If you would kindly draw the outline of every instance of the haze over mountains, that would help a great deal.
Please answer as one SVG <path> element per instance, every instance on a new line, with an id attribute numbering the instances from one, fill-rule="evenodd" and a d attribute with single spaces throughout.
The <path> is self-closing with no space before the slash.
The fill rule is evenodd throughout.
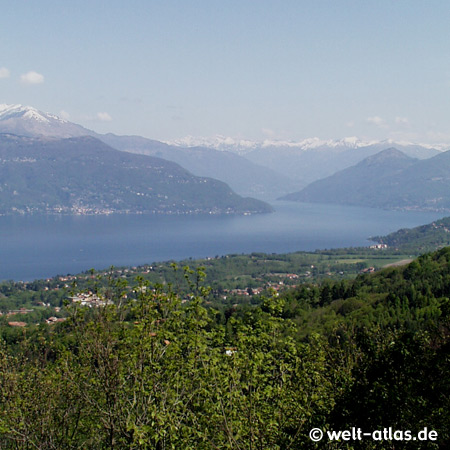
<path id="1" fill-rule="evenodd" d="M 415 210 L 450 211 L 450 151 L 444 152 L 425 160 L 419 160 L 408 156 L 404 153 L 394 148 L 390 148 L 367 158 L 356 165 L 338 172 L 331 176 L 312 183 L 299 192 L 287 195 L 282 199 L 302 202 L 327 203 L 374 207 L 377 208 Z"/>
<path id="2" fill-rule="evenodd" d="M 110 133 L 103 135 L 50 114 L 19 105 L 0 105 L 0 133 L 8 133 L 37 139 L 50 138 L 78 138 L 82 136 L 90 136 L 123 153 L 132 153 L 161 158 L 178 164 L 195 176 L 214 178 L 228 184 L 237 194 L 269 201 L 280 198 L 288 200 L 354 204 L 386 208 L 447 209 L 446 193 L 439 193 L 446 187 L 447 171 L 446 164 L 436 168 L 429 168 L 438 157 L 445 158 L 441 148 L 388 141 L 378 142 L 363 142 L 356 138 L 322 141 L 316 138 L 308 139 L 301 142 L 287 142 L 267 141 L 260 143 L 226 138 L 200 139 L 189 138 L 168 143 L 137 136 L 119 136 Z M 438 170 L 439 176 L 431 176 L 432 182 L 423 174 Z M 393 147 L 404 156 L 390 150 L 377 156 L 380 152 Z M 420 160 L 432 162 L 419 165 Z"/>
<path id="3" fill-rule="evenodd" d="M 201 144 L 207 147 L 227 151 L 235 152 L 258 164 L 268 167 L 290 179 L 301 188 L 312 182 L 328 176 L 338 171 L 356 164 L 366 158 L 390 147 L 394 147 L 402 151 L 409 156 L 420 159 L 430 158 L 441 152 L 444 148 L 406 143 L 396 143 L 391 140 L 366 142 L 353 137 L 336 140 L 321 140 L 317 138 L 312 138 L 297 142 L 266 140 L 262 142 L 254 142 L 246 140 L 235 140 L 223 137 L 218 137 L 210 139 L 195 139 L 191 137 L 186 139 L 174 141 L 175 144 L 180 146 L 187 145 L 191 147 Z"/>
<path id="4" fill-rule="evenodd" d="M 223 182 L 209 178 L 195 176 L 175 163 L 154 157 L 127 153 L 113 149 L 97 139 L 90 136 L 60 139 L 56 138 L 33 138 L 0 133 L 0 213 L 7 214 L 12 212 L 31 213 L 75 213 L 80 214 L 137 213 L 188 214 L 194 213 L 229 214 L 271 212 L 270 206 L 259 200 L 243 198 L 236 194 Z"/>
<path id="5" fill-rule="evenodd" d="M 97 136 L 101 140 L 116 149 L 129 152 L 155 156 L 177 163 L 197 176 L 206 176 L 218 179 L 226 183 L 236 192 L 244 196 L 249 196 L 266 200 L 272 200 L 290 191 L 298 189 L 299 185 L 277 172 L 230 151 L 223 151 L 202 147 L 195 147 L 187 148 L 174 146 L 137 136 L 119 136 L 111 134 Z"/>
<path id="6" fill-rule="evenodd" d="M 271 212 L 271 206 L 257 199 L 243 198 L 235 193 L 223 182 L 210 178 L 195 176 L 175 163 L 156 157 L 133 154 L 114 149 L 95 137 L 95 133 L 52 115 L 42 113 L 32 108 L 7 107 L 3 104 L 0 108 L 0 169 L 0 214 L 6 214 L 15 212 L 26 213 L 34 212 L 55 213 L 103 214 L 115 212 L 181 214 L 201 213 L 218 214 L 234 214 Z"/>
<path id="7" fill-rule="evenodd" d="M 237 193 L 244 196 L 250 196 L 265 199 L 272 199 L 297 189 L 299 185 L 287 179 L 281 174 L 252 162 L 234 153 L 202 148 L 182 148 L 157 141 L 138 136 L 118 136 L 110 133 L 103 135 L 60 118 L 52 114 L 42 112 L 28 106 L 16 105 L 0 105 L 0 132 L 30 137 L 48 136 L 66 138 L 90 135 L 118 150 L 160 157 L 177 163 L 197 176 L 205 176 L 215 178 L 228 184 Z"/>

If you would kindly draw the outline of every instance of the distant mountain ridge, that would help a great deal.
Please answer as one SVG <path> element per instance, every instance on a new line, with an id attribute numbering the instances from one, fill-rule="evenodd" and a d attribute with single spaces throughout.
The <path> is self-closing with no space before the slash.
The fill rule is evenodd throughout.
<path id="1" fill-rule="evenodd" d="M 446 145 L 440 145 L 432 146 L 402 142 L 398 143 L 392 140 L 376 141 L 364 141 L 354 137 L 335 140 L 322 140 L 318 138 L 310 138 L 299 141 L 281 141 L 267 139 L 261 142 L 257 142 L 243 139 L 237 139 L 221 136 L 216 136 L 212 138 L 199 138 L 190 137 L 169 142 L 171 144 L 190 147 L 198 145 L 219 150 L 237 153 L 254 162 L 285 176 L 300 187 L 304 187 L 314 181 L 327 177 L 338 171 L 354 165 L 366 158 L 388 148 L 395 147 L 413 158 L 426 159 L 436 155 L 450 147 Z"/>
<path id="2" fill-rule="evenodd" d="M 29 106 L 0 104 L 0 133 L 8 133 L 17 135 L 30 137 L 47 136 L 63 138 L 86 136 L 88 135 L 95 136 L 96 133 L 81 126 L 63 119 L 53 114 L 43 112 Z"/>
<path id="3" fill-rule="evenodd" d="M 60 139 L 51 137 L 28 137 L 0 133 L 0 214 L 26 213 L 108 214 L 113 213 L 198 214 L 240 214 L 270 212 L 272 207 L 262 201 L 239 197 L 224 182 L 204 177 L 196 177 L 175 163 L 151 156 L 139 155 L 118 151 L 91 136 Z"/>
<path id="4" fill-rule="evenodd" d="M 116 149 L 134 153 L 156 156 L 177 163 L 197 176 L 206 176 L 218 179 L 225 182 L 237 192 L 242 195 L 263 199 L 273 200 L 287 192 L 298 189 L 299 185 L 281 174 L 267 167 L 259 165 L 257 162 L 253 162 L 235 153 L 199 147 L 184 148 L 171 146 L 161 142 L 137 136 L 119 136 L 112 134 L 98 136 L 104 142 Z"/>
<path id="5" fill-rule="evenodd" d="M 224 151 L 231 151 L 244 154 L 260 148 L 292 148 L 304 151 L 316 149 L 335 148 L 342 148 L 353 149 L 378 145 L 387 148 L 393 146 L 409 146 L 418 145 L 423 148 L 436 149 L 440 151 L 444 151 L 449 149 L 449 145 L 440 145 L 416 144 L 408 142 L 397 142 L 391 139 L 387 139 L 382 141 L 372 140 L 362 140 L 354 136 L 340 139 L 329 139 L 325 140 L 316 137 L 304 139 L 300 141 L 279 140 L 273 139 L 266 139 L 262 141 L 254 141 L 246 139 L 238 139 L 219 135 L 211 137 L 199 137 L 189 136 L 179 139 L 164 141 L 167 145 L 173 145 L 183 147 L 202 147 L 211 148 Z"/>
<path id="6" fill-rule="evenodd" d="M 270 201 L 301 189 L 311 183 L 354 165 L 368 157 L 393 146 L 413 158 L 426 159 L 438 155 L 445 147 L 402 143 L 394 143 L 389 140 L 379 142 L 371 141 L 363 141 L 355 137 L 351 137 L 338 140 L 321 140 L 317 138 L 306 139 L 299 142 L 268 140 L 261 142 L 218 136 L 211 138 L 195 138 L 191 137 L 171 142 L 162 142 L 138 136 L 118 136 L 110 133 L 103 135 L 34 108 L 18 105 L 0 105 L 0 132 L 16 134 L 31 137 L 47 136 L 68 137 L 92 136 L 121 151 L 156 156 L 177 163 L 197 176 L 206 176 L 218 179 L 228 184 L 238 194 Z"/>
<path id="7" fill-rule="evenodd" d="M 409 157 L 396 149 L 392 148 L 365 159 L 356 165 L 338 172 L 330 176 L 312 183 L 302 190 L 283 197 L 282 199 L 294 201 L 352 205 L 391 209 L 406 209 L 440 211 L 450 211 L 450 151 L 444 152 L 425 160 L 419 160 Z"/>
<path id="8" fill-rule="evenodd" d="M 128 152 L 156 156 L 177 163 L 197 176 L 215 178 L 229 184 L 231 188 L 241 195 L 267 199 L 274 199 L 301 186 L 288 179 L 283 175 L 233 153 L 203 148 L 183 148 L 176 146 L 172 146 L 162 142 L 138 136 L 118 136 L 111 133 L 105 134 L 100 134 L 60 118 L 52 114 L 43 112 L 29 106 L 15 105 L 0 105 L 0 133 L 8 133 L 30 137 L 37 137 L 41 136 L 67 138 L 71 137 L 92 136 L 102 141 L 115 149 Z"/>
<path id="9" fill-rule="evenodd" d="M 387 141 L 367 146 L 356 146 L 338 145 L 333 147 L 323 146 L 318 146 L 312 149 L 306 150 L 300 150 L 294 147 L 270 147 L 253 150 L 245 156 L 252 161 L 258 160 L 261 165 L 269 165 L 278 172 L 284 173 L 289 177 L 304 187 L 311 182 L 324 178 L 344 169 L 352 166 L 365 159 L 365 158 L 392 147 L 391 143 Z M 440 153 L 438 150 L 414 145 L 402 146 L 395 147 L 414 158 L 427 159 Z"/>

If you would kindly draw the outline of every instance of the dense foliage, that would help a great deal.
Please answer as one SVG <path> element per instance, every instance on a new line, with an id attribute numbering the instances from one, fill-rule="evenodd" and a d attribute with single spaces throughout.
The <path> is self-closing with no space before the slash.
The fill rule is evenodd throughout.
<path id="1" fill-rule="evenodd" d="M 274 288 L 281 290 L 306 282 L 315 283 L 325 279 L 340 280 L 356 277 L 359 273 L 373 266 L 375 270 L 410 257 L 414 252 L 405 254 L 400 251 L 389 249 L 377 250 L 360 247 L 326 250 L 318 250 L 314 252 L 298 252 L 283 254 L 268 253 L 235 254 L 195 260 L 191 258 L 180 262 L 179 266 L 188 266 L 192 269 L 204 268 L 206 275 L 204 283 L 211 287 L 207 300 L 213 302 L 218 307 L 240 303 L 259 303 L 261 295 Z M 111 278 L 127 280 L 127 288 L 130 292 L 136 284 L 136 278 L 141 277 L 152 284 L 172 284 L 176 286 L 177 294 L 181 296 L 189 293 L 189 287 L 179 282 L 183 277 L 172 269 L 173 261 L 168 261 L 132 267 L 114 267 L 94 273 L 90 270 L 76 275 L 60 275 L 44 280 L 24 281 L 0 281 L 0 313 L 6 314 L 11 310 L 16 310 L 22 307 L 37 310 L 44 309 L 43 304 L 53 307 L 61 307 L 72 289 L 87 290 L 93 278 L 101 275 L 104 286 Z M 38 323 L 37 318 L 33 318 L 34 314 L 28 314 L 19 318 L 30 323 Z M 46 309 L 45 314 L 55 314 Z"/>
<path id="2" fill-rule="evenodd" d="M 448 448 L 450 441 L 448 413 L 450 405 L 449 353 L 450 347 L 450 248 L 425 255 L 404 268 L 391 268 L 353 280 L 325 281 L 320 284 L 303 284 L 285 293 L 266 297 L 257 305 L 239 305 L 218 309 L 204 304 L 210 292 L 201 285 L 205 274 L 200 270 L 175 271 L 189 288 L 190 296 L 178 296 L 180 287 L 153 285 L 141 279 L 131 296 L 123 279 L 106 286 L 99 284 L 91 288 L 112 303 L 97 309 L 71 305 L 68 319 L 62 324 L 25 329 L 12 341 L 3 340 L 0 352 L 0 448 L 6 449 L 303 449 Z M 437 441 L 409 442 L 364 440 L 314 443 L 309 437 L 310 429 L 345 430 L 355 426 L 370 431 L 391 427 L 395 430 L 411 430 L 414 434 L 425 427 L 438 433 Z"/>
<path id="3" fill-rule="evenodd" d="M 446 246 L 450 245 L 450 217 L 445 217 L 437 221 L 410 229 L 401 229 L 386 236 L 378 236 L 371 238 L 377 242 L 386 244 L 390 247 L 399 248 L 406 251 L 419 251 L 422 253 Z"/>

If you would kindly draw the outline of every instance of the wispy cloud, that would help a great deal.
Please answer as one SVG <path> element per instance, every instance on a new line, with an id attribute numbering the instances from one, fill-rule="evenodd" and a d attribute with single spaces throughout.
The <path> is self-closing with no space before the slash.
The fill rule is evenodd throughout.
<path id="1" fill-rule="evenodd" d="M 368 117 L 366 120 L 367 123 L 372 124 L 376 126 L 381 128 L 385 128 L 386 127 L 386 123 L 385 120 L 378 116 L 371 116 L 373 117 Z"/>
<path id="2" fill-rule="evenodd" d="M 24 84 L 32 85 L 36 84 L 40 84 L 44 82 L 44 76 L 41 74 L 34 71 L 30 71 L 30 72 L 21 75 L 20 78 L 21 82 Z"/>
<path id="3" fill-rule="evenodd" d="M 10 78 L 10 72 L 7 68 L 3 67 L 1 68 L 0 69 L 0 79 Z"/>
<path id="4" fill-rule="evenodd" d="M 60 110 L 59 115 L 62 119 L 66 120 L 70 120 L 70 115 L 67 111 L 63 110 Z"/>
<path id="5" fill-rule="evenodd" d="M 96 116 L 97 119 L 104 122 L 108 122 L 112 121 L 112 118 L 109 113 L 105 112 L 98 112 Z"/>
<path id="6" fill-rule="evenodd" d="M 261 131 L 264 136 L 270 138 L 274 138 L 276 133 L 275 132 L 275 131 L 269 128 L 262 128 Z"/>
<path id="7" fill-rule="evenodd" d="M 450 140 L 450 133 L 446 132 L 438 131 L 428 131 L 426 134 L 427 139 L 433 143 L 448 143 Z"/>
<path id="8" fill-rule="evenodd" d="M 113 120 L 111 115 L 107 112 L 97 112 L 97 113 L 93 115 L 89 114 L 90 115 L 84 115 L 79 117 L 79 120 L 91 122 L 110 122 Z"/>
<path id="9" fill-rule="evenodd" d="M 408 118 L 404 117 L 399 117 L 399 116 L 395 118 L 395 123 L 399 125 L 409 125 L 409 121 Z"/>

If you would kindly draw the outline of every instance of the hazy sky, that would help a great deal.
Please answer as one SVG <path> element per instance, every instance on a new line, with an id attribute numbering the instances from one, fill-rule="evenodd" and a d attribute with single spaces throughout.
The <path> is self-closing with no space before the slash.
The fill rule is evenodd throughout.
<path id="1" fill-rule="evenodd" d="M 450 143 L 450 2 L 446 0 L 204 0 L 50 1 L 16 0 L 2 3 L 0 15 L 0 103 L 20 103 L 61 115 L 96 131 L 123 134 L 137 134 L 156 139 L 220 135 L 258 140 L 266 138 L 297 140 L 315 136 L 325 139 L 353 136 L 368 139 L 392 138 L 428 143 Z"/>

